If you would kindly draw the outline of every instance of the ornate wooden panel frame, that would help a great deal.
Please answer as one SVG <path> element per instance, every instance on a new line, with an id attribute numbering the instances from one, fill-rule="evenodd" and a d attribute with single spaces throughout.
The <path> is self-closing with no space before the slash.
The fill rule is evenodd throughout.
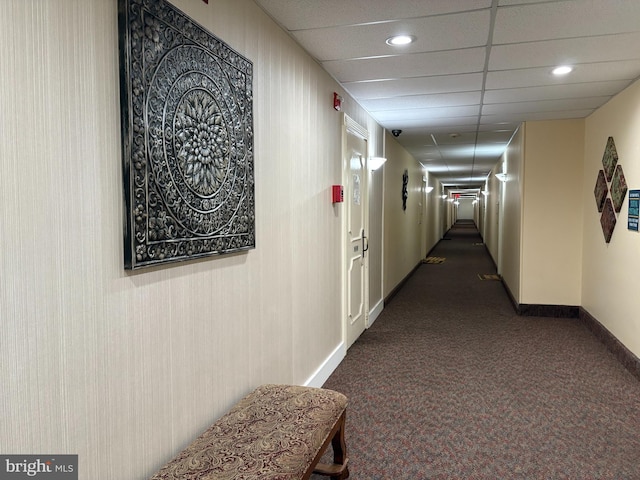
<path id="1" fill-rule="evenodd" d="M 170 4 L 164 0 L 119 0 L 120 85 L 125 211 L 124 240 L 125 268 L 132 269 L 255 248 L 255 201 L 254 188 L 252 63 Z"/>

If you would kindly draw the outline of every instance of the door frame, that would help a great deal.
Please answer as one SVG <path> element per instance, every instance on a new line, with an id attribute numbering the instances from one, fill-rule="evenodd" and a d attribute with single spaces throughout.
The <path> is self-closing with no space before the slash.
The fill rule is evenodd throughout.
<path id="1" fill-rule="evenodd" d="M 364 153 L 365 169 L 366 174 L 362 180 L 361 188 L 363 201 L 363 221 L 365 236 L 369 234 L 369 192 L 368 163 L 370 147 L 370 141 L 368 130 L 344 113 L 342 129 L 342 180 L 345 191 L 350 181 L 350 154 L 347 150 L 347 138 L 350 133 L 366 141 L 366 152 Z M 342 336 L 345 353 L 348 348 L 347 332 L 348 326 L 348 274 L 347 261 L 348 255 L 347 248 L 350 199 L 346 197 L 342 223 L 341 248 L 342 298 Z M 363 274 L 364 290 L 363 308 L 365 331 L 369 326 L 369 257 L 364 255 L 364 270 Z"/>

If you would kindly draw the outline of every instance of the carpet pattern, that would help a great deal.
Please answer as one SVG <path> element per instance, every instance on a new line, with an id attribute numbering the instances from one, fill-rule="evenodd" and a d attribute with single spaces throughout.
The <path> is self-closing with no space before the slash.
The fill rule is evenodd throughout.
<path id="1" fill-rule="evenodd" d="M 422 264 L 367 331 L 351 346 L 346 357 L 324 385 L 349 397 L 346 432 L 351 480 L 393 479 L 640 479 L 640 384 L 578 320 L 517 316 L 500 281 L 478 281 L 477 272 L 496 272 L 487 251 L 474 245 L 481 241 L 476 229 L 459 223 L 446 235 L 452 240 L 438 244 L 432 253 L 448 259 L 436 269 Z"/>

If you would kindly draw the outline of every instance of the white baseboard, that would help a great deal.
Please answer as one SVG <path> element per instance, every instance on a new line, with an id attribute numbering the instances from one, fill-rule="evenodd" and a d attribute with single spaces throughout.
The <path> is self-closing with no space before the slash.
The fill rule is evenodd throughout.
<path id="1" fill-rule="evenodd" d="M 306 386 L 317 387 L 319 388 L 323 386 L 325 382 L 346 356 L 346 346 L 342 341 L 325 360 L 322 364 L 307 380 L 304 384 Z M 368 328 L 373 324 L 383 310 L 384 308 L 384 299 L 381 299 L 369 313 Z"/>
<path id="2" fill-rule="evenodd" d="M 384 307 L 384 299 L 380 299 L 376 305 L 372 308 L 369 314 L 368 326 L 367 328 L 371 327 L 382 311 L 383 311 Z"/>
<path id="3" fill-rule="evenodd" d="M 346 348 L 344 342 L 341 342 L 322 364 L 307 380 L 304 384 L 306 386 L 321 388 L 325 382 L 346 356 Z"/>

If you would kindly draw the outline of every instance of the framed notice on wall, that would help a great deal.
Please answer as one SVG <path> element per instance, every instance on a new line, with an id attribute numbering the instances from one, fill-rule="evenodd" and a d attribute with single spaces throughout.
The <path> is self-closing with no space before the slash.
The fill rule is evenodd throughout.
<path id="1" fill-rule="evenodd" d="M 628 220 L 628 229 L 634 231 L 638 231 L 639 227 L 640 205 L 640 190 L 630 190 L 629 193 Z"/>

